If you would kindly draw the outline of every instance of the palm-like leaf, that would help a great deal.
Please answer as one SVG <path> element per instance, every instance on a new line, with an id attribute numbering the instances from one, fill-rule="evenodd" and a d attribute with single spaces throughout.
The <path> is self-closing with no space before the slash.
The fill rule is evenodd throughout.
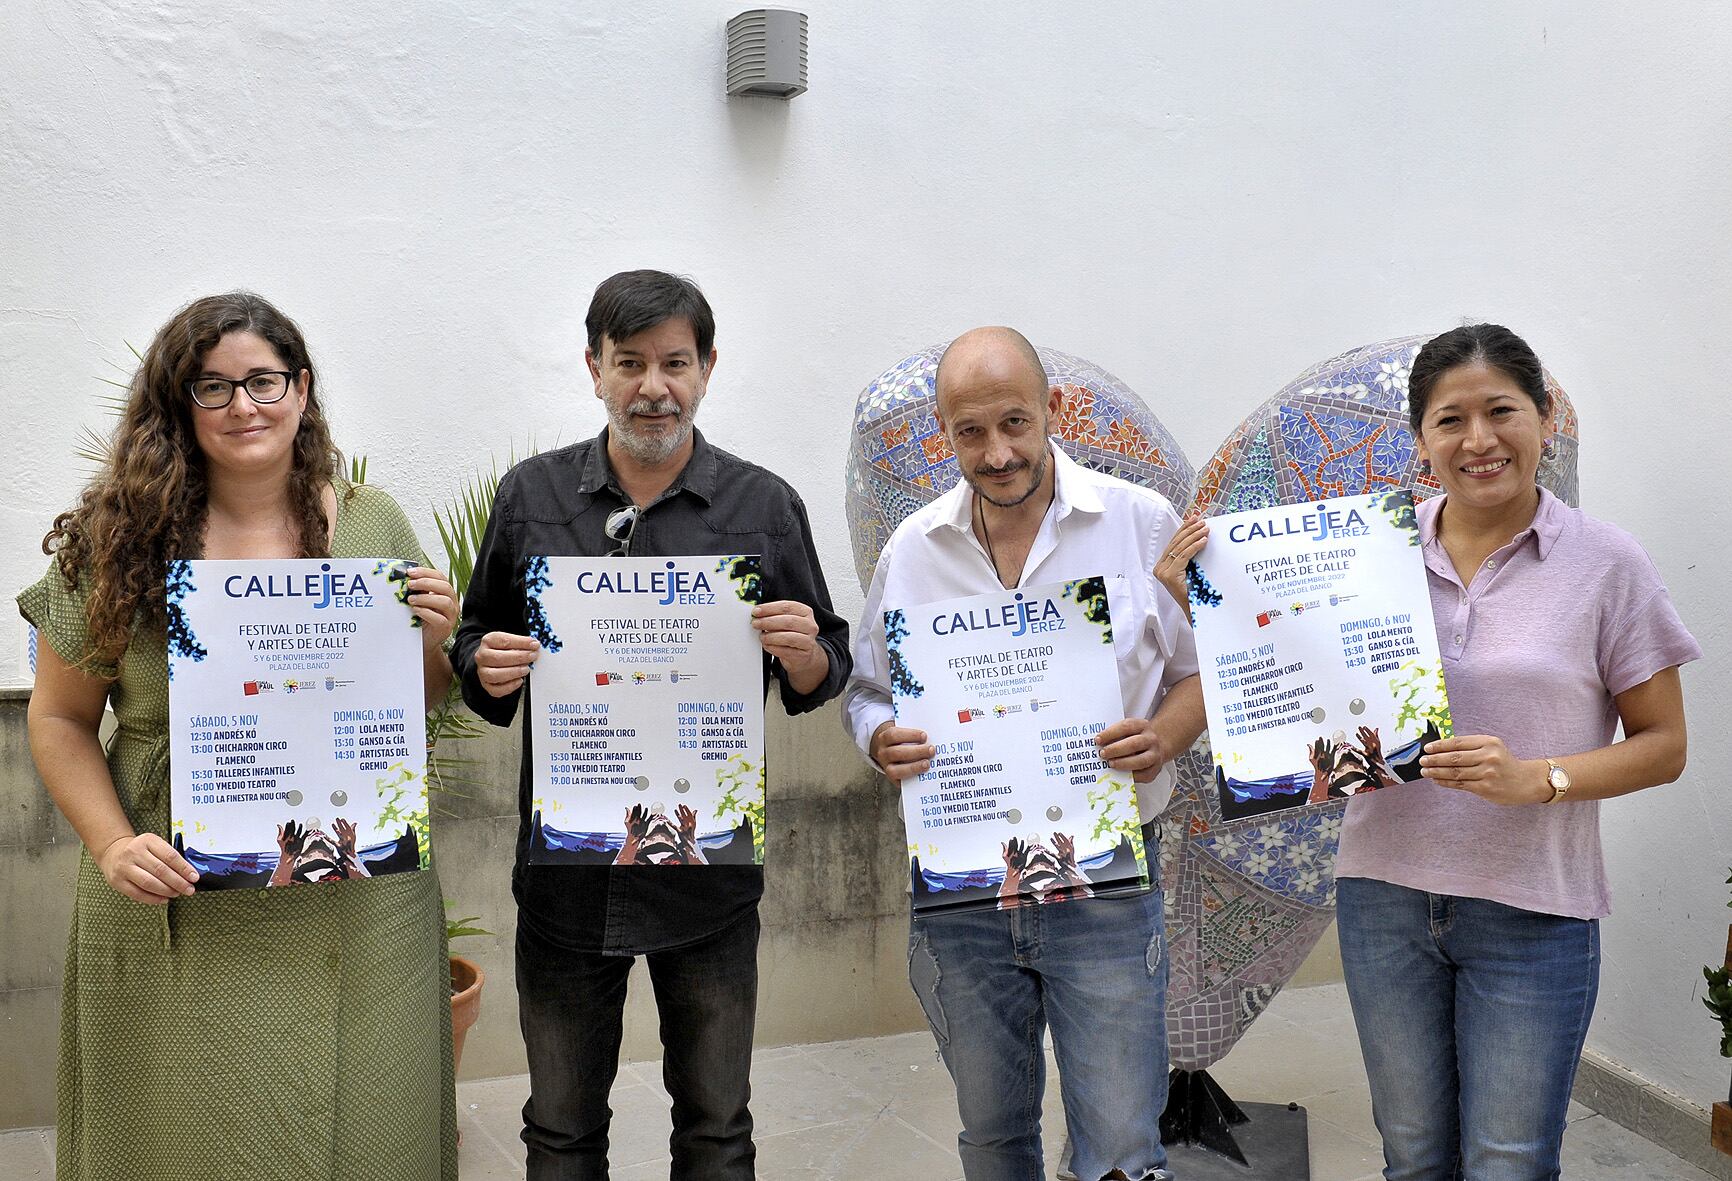
<path id="1" fill-rule="evenodd" d="M 500 479 L 499 465 L 495 459 L 486 470 L 477 472 L 464 483 L 455 498 L 434 512 L 435 523 L 448 559 L 448 576 L 460 599 L 466 595 L 473 574 L 475 560 L 492 511 Z M 478 787 L 486 782 L 474 773 L 479 760 L 449 753 L 450 742 L 478 737 L 488 732 L 488 727 L 472 714 L 462 711 L 459 691 L 455 683 L 443 702 L 427 716 L 429 786 L 434 790 L 462 796 L 459 786 Z M 515 446 L 507 459 L 507 469 L 519 462 Z M 531 445 L 527 454 L 534 455 L 538 450 Z"/>
<path id="2" fill-rule="evenodd" d="M 487 470 L 475 473 L 461 488 L 458 495 L 442 509 L 434 509 L 435 522 L 449 561 L 448 574 L 460 597 L 466 594 L 473 572 L 475 559 L 492 509 L 500 478 L 496 461 Z M 515 463 L 515 454 L 509 462 Z"/>
<path id="3" fill-rule="evenodd" d="M 130 373 L 121 364 L 110 361 L 111 366 L 126 378 L 100 377 L 96 379 L 120 392 L 97 394 L 98 401 L 115 420 L 106 431 L 96 429 L 86 424 L 79 426 L 75 438 L 75 455 L 93 467 L 92 477 L 110 465 L 114 443 L 114 433 L 124 412 L 130 396 Z M 136 361 L 142 362 L 142 355 L 128 342 L 126 346 Z"/>

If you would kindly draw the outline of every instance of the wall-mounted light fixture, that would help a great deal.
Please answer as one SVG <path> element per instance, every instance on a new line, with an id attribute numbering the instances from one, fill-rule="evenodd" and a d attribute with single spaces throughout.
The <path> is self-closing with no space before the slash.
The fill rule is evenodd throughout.
<path id="1" fill-rule="evenodd" d="M 790 99 L 807 90 L 807 15 L 787 9 L 765 8 L 744 11 L 727 22 L 726 30 L 728 43 L 726 85 L 727 95 L 753 95 Z"/>

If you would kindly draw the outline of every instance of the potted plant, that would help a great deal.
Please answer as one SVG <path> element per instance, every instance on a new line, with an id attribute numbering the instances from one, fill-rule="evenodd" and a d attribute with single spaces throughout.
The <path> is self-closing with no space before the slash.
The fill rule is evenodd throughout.
<path id="1" fill-rule="evenodd" d="M 471 760 L 452 753 L 451 743 L 483 734 L 486 726 L 463 710 L 459 689 L 454 682 L 443 699 L 426 717 L 427 787 L 430 797 L 440 793 L 463 794 L 458 787 L 479 782 L 465 770 Z M 449 578 L 460 599 L 465 594 L 473 569 L 473 559 L 488 517 L 499 477 L 496 469 L 473 477 L 458 500 L 442 511 L 435 509 L 436 523 L 450 557 Z M 479 1018 L 485 973 L 475 961 L 448 952 L 452 1013 L 453 1072 L 459 1067 L 466 1034 Z M 480 919 L 475 915 L 455 919 L 446 914 L 447 945 L 460 938 L 492 933 L 473 924 Z M 367 457 L 351 456 L 348 475 L 352 484 L 366 483 Z"/>
<path id="2" fill-rule="evenodd" d="M 500 477 L 497 465 L 471 476 L 455 499 L 442 509 L 434 509 L 435 522 L 449 559 L 448 576 L 460 599 L 467 591 L 473 571 L 474 560 L 493 505 Z M 426 717 L 428 794 L 447 793 L 462 795 L 459 785 L 480 785 L 480 781 L 468 771 L 473 759 L 453 753 L 452 744 L 485 734 L 487 726 L 462 708 L 460 691 L 454 682 L 443 700 Z M 449 954 L 454 1074 L 458 1067 L 466 1034 L 479 1018 L 485 974 L 478 964 L 464 956 Z M 474 925 L 479 916 L 454 919 L 446 915 L 447 943 L 468 936 L 492 934 Z M 349 475 L 352 483 L 365 483 L 367 471 L 366 456 L 351 457 Z M 518 459 L 514 448 L 507 467 Z"/>
<path id="3" fill-rule="evenodd" d="M 467 592 L 475 559 L 493 504 L 500 477 L 496 463 L 490 470 L 474 474 L 461 489 L 459 496 L 443 509 L 434 509 L 435 522 L 449 559 L 449 578 L 460 599 Z M 427 769 L 429 793 L 463 794 L 458 785 L 481 785 L 469 768 L 474 760 L 452 752 L 452 744 L 483 735 L 488 729 L 478 718 L 462 709 L 460 692 L 454 682 L 443 701 L 427 717 Z M 476 962 L 454 953 L 450 957 L 454 1074 L 460 1059 L 466 1033 L 479 1017 L 485 974 Z M 453 919 L 446 916 L 447 941 L 492 933 L 474 925 L 480 916 Z M 354 473 L 365 479 L 365 458 Z M 516 463 L 515 448 L 507 465 Z"/>
<path id="4" fill-rule="evenodd" d="M 1706 966 L 1703 970 L 1707 985 L 1704 1004 L 1720 1023 L 1721 1031 L 1720 1053 L 1723 1057 L 1732 1058 L 1732 925 L 1729 925 L 1727 946 L 1723 963 L 1719 966 Z M 1727 1101 L 1714 1103 L 1712 1111 L 1711 1137 L 1714 1147 L 1722 1153 L 1732 1155 L 1732 1092 Z M 1732 886 L 1732 875 L 1726 881 Z"/>
<path id="5" fill-rule="evenodd" d="M 459 1066 L 466 1033 L 479 1019 L 485 974 L 477 963 L 459 955 L 451 954 L 449 960 L 451 987 L 453 1057 L 453 1074 Z M 492 934 L 485 929 L 470 925 L 477 921 L 479 915 L 453 919 L 448 916 L 446 922 L 447 944 L 461 937 Z"/>

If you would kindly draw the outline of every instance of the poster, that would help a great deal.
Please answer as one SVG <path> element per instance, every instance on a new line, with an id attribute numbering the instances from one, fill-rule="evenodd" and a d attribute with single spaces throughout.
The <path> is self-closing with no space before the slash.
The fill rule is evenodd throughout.
<path id="1" fill-rule="evenodd" d="M 914 908 L 923 911 L 1049 903 L 1147 887 L 1149 879 L 1132 774 L 1109 769 L 1099 757 L 1093 735 L 1125 717 L 1113 645 L 1108 582 L 1099 577 L 888 610 L 883 614 L 897 724 L 925 731 L 937 751 L 927 772 L 901 783 Z"/>
<path id="2" fill-rule="evenodd" d="M 171 837 L 174 845 L 199 872 L 198 891 L 348 880 L 426 868 L 431 856 L 425 781 L 423 636 L 407 601 L 409 561 L 372 559 L 285 559 L 250 561 L 172 561 L 167 580 L 167 637 L 170 702 Z"/>
<path id="3" fill-rule="evenodd" d="M 756 555 L 664 558 L 533 557 L 527 563 L 526 582 L 530 633 L 543 647 L 531 675 L 534 791 L 528 861 L 542 864 L 691 865 L 764 863 L 763 649 L 751 624 L 751 609 L 761 598 L 760 560 Z"/>
<path id="4" fill-rule="evenodd" d="M 1402 490 L 1226 514 L 1209 519 L 1209 539 L 1189 569 L 1190 598 L 1222 814 L 1228 819 L 1337 799 L 1418 779 L 1421 746 L 1453 732 L 1411 492 Z"/>

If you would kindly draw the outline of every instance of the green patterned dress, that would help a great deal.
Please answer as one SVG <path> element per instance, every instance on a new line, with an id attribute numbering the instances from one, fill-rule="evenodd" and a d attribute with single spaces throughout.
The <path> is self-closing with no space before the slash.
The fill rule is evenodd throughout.
<path id="1" fill-rule="evenodd" d="M 61 1181 L 152 1181 L 161 1177 L 274 1181 L 455 1181 L 457 1174 L 449 996 L 440 887 L 432 870 L 329 885 L 213 892 L 154 907 L 128 900 L 108 885 L 86 851 L 81 852 L 64 983 L 58 1078 L 58 1175 Z M 164 635 L 138 630 L 118 666 L 94 667 L 113 680 L 109 702 L 119 724 L 107 758 L 119 800 L 137 831 L 169 836 L 168 686 Z M 339 482 L 333 557 L 423 557 L 401 508 L 378 489 Z M 90 655 L 84 601 L 52 566 L 46 577 L 19 595 L 20 610 L 65 661 L 78 663 Z"/>

